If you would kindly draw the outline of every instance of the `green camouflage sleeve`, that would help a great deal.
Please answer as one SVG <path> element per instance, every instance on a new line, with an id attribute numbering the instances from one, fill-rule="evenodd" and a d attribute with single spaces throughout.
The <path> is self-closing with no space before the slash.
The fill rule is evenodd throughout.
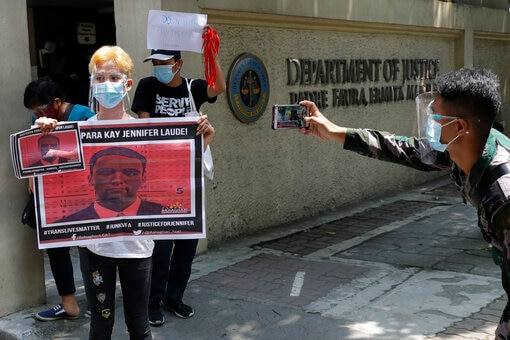
<path id="1" fill-rule="evenodd" d="M 451 168 L 451 162 L 445 153 L 438 153 L 437 158 L 434 164 L 426 164 L 421 161 L 419 145 L 419 140 L 415 137 L 396 136 L 388 132 L 366 129 L 347 129 L 344 146 L 344 149 L 356 152 L 362 155 L 381 160 L 399 164 L 423 171 L 439 171 Z"/>

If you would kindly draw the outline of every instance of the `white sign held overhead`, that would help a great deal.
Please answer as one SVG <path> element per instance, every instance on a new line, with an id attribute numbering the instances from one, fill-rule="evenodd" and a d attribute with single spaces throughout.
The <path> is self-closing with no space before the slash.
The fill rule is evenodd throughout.
<path id="1" fill-rule="evenodd" d="M 207 23 L 207 15 L 202 14 L 188 13 L 154 10 L 150 10 L 148 15 L 147 36 L 147 49 L 181 50 L 202 53 L 202 46 L 203 40 L 202 36 L 204 27 Z"/>

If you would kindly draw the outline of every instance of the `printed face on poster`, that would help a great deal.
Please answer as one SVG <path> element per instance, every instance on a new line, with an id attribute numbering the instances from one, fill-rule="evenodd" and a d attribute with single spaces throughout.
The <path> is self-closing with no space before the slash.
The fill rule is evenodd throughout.
<path id="1" fill-rule="evenodd" d="M 47 134 L 43 134 L 40 128 L 36 127 L 10 135 L 11 151 L 11 155 L 15 174 L 17 178 L 25 178 L 53 173 L 59 173 L 84 169 L 84 164 L 81 152 L 81 141 L 79 135 L 78 123 L 74 123 L 66 123 L 58 125 L 54 132 Z"/>
<path id="2" fill-rule="evenodd" d="M 205 238 L 205 222 L 202 161 L 202 138 L 196 135 L 197 117 L 171 120 L 161 119 L 139 119 L 135 120 L 80 122 L 80 133 L 86 170 L 42 176 L 37 179 L 36 195 L 38 206 L 38 224 L 39 248 L 46 248 L 115 241 L 116 240 Z"/>

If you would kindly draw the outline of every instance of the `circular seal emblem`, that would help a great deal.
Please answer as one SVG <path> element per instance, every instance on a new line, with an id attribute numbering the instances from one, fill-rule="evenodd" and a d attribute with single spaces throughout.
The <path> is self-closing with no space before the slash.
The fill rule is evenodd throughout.
<path id="1" fill-rule="evenodd" d="M 249 123 L 257 121 L 263 114 L 267 105 L 269 97 L 269 82 L 267 72 L 262 62 L 255 55 L 248 53 L 243 53 L 235 59 L 229 71 L 228 78 L 228 102 L 235 116 L 241 121 L 245 123 Z"/>

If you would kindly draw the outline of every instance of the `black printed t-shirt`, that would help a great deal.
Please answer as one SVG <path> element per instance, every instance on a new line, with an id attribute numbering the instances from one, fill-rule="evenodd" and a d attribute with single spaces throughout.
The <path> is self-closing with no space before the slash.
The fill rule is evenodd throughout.
<path id="1" fill-rule="evenodd" d="M 149 112 L 151 118 L 184 117 L 186 112 L 191 112 L 191 108 L 186 79 L 181 77 L 182 81 L 181 85 L 177 87 L 170 87 L 165 85 L 160 82 L 153 76 L 141 79 L 136 89 L 131 110 L 136 113 L 143 111 Z M 208 85 L 206 81 L 202 79 L 194 79 L 191 85 L 191 90 L 197 111 L 200 110 L 201 105 L 205 102 L 214 103 L 218 97 L 208 98 L 207 93 L 207 89 Z"/>

